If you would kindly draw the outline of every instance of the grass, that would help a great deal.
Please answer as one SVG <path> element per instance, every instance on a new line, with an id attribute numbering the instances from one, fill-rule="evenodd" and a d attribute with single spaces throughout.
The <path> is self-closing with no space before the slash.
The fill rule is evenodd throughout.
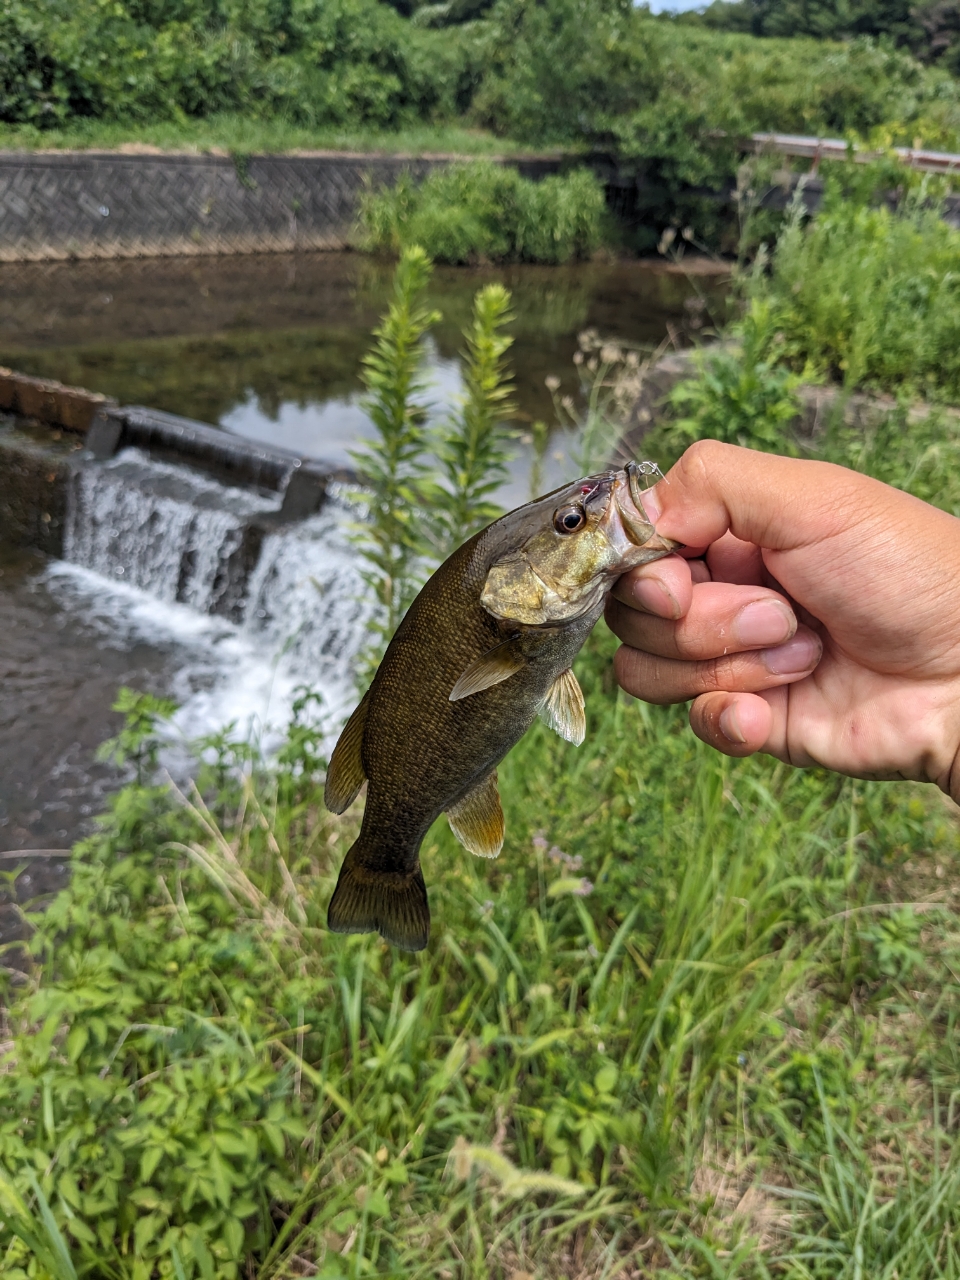
<path id="1" fill-rule="evenodd" d="M 609 689 L 610 637 L 598 636 L 579 668 L 589 707 L 589 740 L 578 752 L 537 726 L 501 768 L 509 839 L 498 864 L 469 860 L 440 823 L 427 838 L 423 859 L 436 922 L 429 951 L 416 960 L 371 939 L 327 935 L 322 914 L 358 814 L 333 819 L 319 807 L 317 762 L 302 720 L 279 771 L 237 771 L 244 748 L 221 743 L 196 792 L 179 799 L 145 784 L 121 792 L 102 833 L 75 851 L 72 883 L 35 921 L 33 977 L 9 996 L 10 1043 L 0 1086 L 0 1155 L 32 1229 L 6 1215 L 3 1274 L 18 1280 L 31 1254 L 54 1275 L 30 1241 L 50 1232 L 33 1176 L 80 1275 L 146 1276 L 180 1263 L 186 1275 L 295 1275 L 309 1258 L 328 1276 L 577 1276 L 874 1276 L 953 1275 L 957 1172 L 950 1157 L 958 1065 L 953 1044 L 959 939 L 953 924 L 960 835 L 952 809 L 922 788 L 859 784 L 766 761 L 725 761 L 691 738 L 680 711 L 644 707 Z M 150 707 L 128 701 L 128 754 L 142 744 Z M 940 1247 L 942 1270 L 916 1269 Z"/>
<path id="2" fill-rule="evenodd" d="M 110 150 L 143 148 L 171 152 L 255 155 L 321 150 L 385 154 L 483 156 L 516 154 L 531 149 L 519 142 L 492 134 L 489 130 L 457 124 L 414 124 L 396 129 L 326 125 L 307 126 L 280 119 L 259 119 L 234 113 L 218 113 L 207 117 L 147 122 L 76 118 L 63 127 L 41 129 L 29 124 L 0 124 L 0 150 Z"/>
<path id="3" fill-rule="evenodd" d="M 535 183 L 511 169 L 480 160 L 432 171 L 419 184 L 404 176 L 391 188 L 366 191 L 361 197 L 359 215 L 363 246 L 374 251 L 394 253 L 419 244 L 437 261 L 453 263 L 522 261 L 561 264 L 590 257 L 610 237 L 603 186 L 587 168 L 549 176 Z"/>
<path id="4" fill-rule="evenodd" d="M 129 692 L 121 701 L 128 725 L 109 750 L 135 772 L 93 837 L 75 847 L 70 885 L 36 914 L 26 971 L 8 970 L 0 1110 L 0 1271 L 11 1280 L 275 1279 L 300 1275 L 458 1280 L 576 1277 L 580 1280 L 945 1280 L 960 1277 L 960 1061 L 955 1040 L 960 1006 L 960 825 L 957 808 L 929 787 L 863 783 L 758 757 L 737 762 L 713 753 L 690 734 L 683 709 L 648 707 L 616 691 L 611 674 L 612 637 L 600 626 L 576 666 L 587 701 L 588 740 L 575 750 L 538 723 L 499 767 L 508 838 L 498 862 L 470 859 L 441 820 L 426 838 L 422 857 L 435 925 L 428 950 L 414 958 L 367 936 L 331 936 L 323 921 L 340 860 L 357 833 L 360 804 L 338 818 L 322 809 L 324 708 L 306 691 L 275 762 L 226 733 L 197 746 L 197 786 L 179 791 L 157 774 L 159 720 L 170 708 Z M 865 432 L 830 423 L 819 451 L 960 513 L 960 418 L 904 406 Z M 685 401 L 690 416 L 646 441 L 659 462 L 712 422 L 765 448 L 793 390 L 767 362 L 760 322 L 742 346 L 749 369 L 724 368 Z M 473 329 L 478 387 L 504 383 L 499 322 L 507 300 L 490 296 Z M 401 296 L 380 332 L 378 370 L 389 398 L 391 346 L 408 347 Z"/>
<path id="5" fill-rule="evenodd" d="M 846 197 L 837 175 L 829 185 L 823 210 L 806 225 L 798 213 L 788 221 L 773 251 L 770 275 L 755 271 L 750 292 L 769 309 L 769 332 L 777 334 L 777 357 L 853 387 L 898 390 L 956 401 L 960 396 L 957 303 L 960 233 L 943 220 L 936 189 L 924 182 L 914 187 L 896 211 L 875 200 L 875 185 L 865 185 L 865 194 L 853 199 Z"/>

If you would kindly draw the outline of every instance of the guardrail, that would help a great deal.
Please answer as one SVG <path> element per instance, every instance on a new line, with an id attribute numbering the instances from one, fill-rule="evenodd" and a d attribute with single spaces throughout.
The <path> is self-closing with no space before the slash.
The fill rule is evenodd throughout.
<path id="1" fill-rule="evenodd" d="M 772 150 L 787 156 L 806 157 L 813 159 L 852 160 L 858 163 L 868 163 L 892 154 L 908 167 L 925 172 L 949 174 L 960 171 L 960 154 L 947 153 L 921 149 L 898 147 L 885 151 L 863 148 L 842 139 L 823 138 L 773 133 L 753 133 L 748 149 L 757 152 Z"/>

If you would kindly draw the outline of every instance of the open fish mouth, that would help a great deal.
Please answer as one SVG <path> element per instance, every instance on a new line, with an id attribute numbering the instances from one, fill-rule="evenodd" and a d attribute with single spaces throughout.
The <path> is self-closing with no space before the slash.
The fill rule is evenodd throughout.
<path id="1" fill-rule="evenodd" d="M 637 463 L 632 461 L 616 477 L 614 489 L 614 504 L 623 532 L 633 548 L 642 549 L 643 554 L 638 557 L 635 553 L 629 555 L 631 566 L 664 556 L 679 548 L 682 544 L 658 534 L 642 503 L 641 478 L 648 473 Z"/>

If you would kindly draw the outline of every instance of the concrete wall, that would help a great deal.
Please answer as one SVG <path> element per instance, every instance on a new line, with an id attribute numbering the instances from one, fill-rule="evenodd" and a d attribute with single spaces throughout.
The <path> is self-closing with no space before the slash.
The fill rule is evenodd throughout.
<path id="1" fill-rule="evenodd" d="M 227 254 L 343 247 L 353 225 L 359 194 L 366 184 L 391 185 L 404 170 L 421 177 L 434 165 L 448 163 L 456 157 L 411 157 L 320 153 L 296 156 L 252 156 L 241 161 L 228 156 L 94 152 L 43 152 L 39 153 L 0 153 L 0 261 L 33 261 L 54 259 Z M 507 161 L 532 178 L 559 169 L 561 161 L 553 156 Z"/>

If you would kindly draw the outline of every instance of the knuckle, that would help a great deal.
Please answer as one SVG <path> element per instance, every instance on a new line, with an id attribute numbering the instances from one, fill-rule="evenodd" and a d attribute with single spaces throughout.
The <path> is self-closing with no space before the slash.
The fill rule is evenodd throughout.
<path id="1" fill-rule="evenodd" d="M 710 479 L 722 457 L 726 454 L 730 446 L 715 440 L 704 439 L 695 442 L 686 449 L 680 460 L 679 464 L 684 474 L 689 474 L 691 479 L 702 482 Z"/>

